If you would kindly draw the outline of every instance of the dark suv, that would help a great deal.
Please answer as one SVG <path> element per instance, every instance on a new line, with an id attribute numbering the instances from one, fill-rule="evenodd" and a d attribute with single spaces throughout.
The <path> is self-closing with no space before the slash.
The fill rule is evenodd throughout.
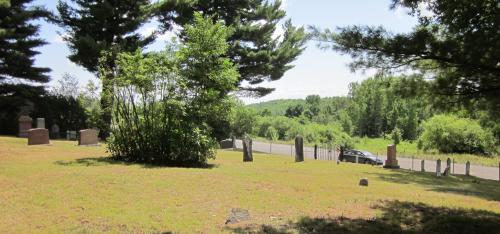
<path id="1" fill-rule="evenodd" d="M 369 164 L 382 165 L 383 161 L 376 156 L 371 153 L 367 151 L 353 150 L 344 150 L 342 155 L 340 156 L 340 160 L 343 161 L 351 162 L 355 163 L 356 161 L 356 155 L 358 158 L 358 163 Z"/>

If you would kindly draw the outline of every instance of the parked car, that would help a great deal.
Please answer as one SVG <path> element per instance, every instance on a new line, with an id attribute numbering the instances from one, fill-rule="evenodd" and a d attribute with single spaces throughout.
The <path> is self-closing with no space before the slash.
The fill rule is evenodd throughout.
<path id="1" fill-rule="evenodd" d="M 383 165 L 383 161 L 376 156 L 371 153 L 367 151 L 353 150 L 344 150 L 342 155 L 340 156 L 340 160 L 343 161 L 356 163 L 356 157 L 358 157 L 358 163 L 367 164 Z"/>

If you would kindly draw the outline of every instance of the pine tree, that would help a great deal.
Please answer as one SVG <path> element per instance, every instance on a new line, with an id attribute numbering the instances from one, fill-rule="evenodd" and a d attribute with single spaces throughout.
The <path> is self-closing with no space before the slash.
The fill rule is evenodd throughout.
<path id="1" fill-rule="evenodd" d="M 289 64 L 294 61 L 303 51 L 306 40 L 306 35 L 303 28 L 298 28 L 292 25 L 290 19 L 283 24 L 284 33 L 280 38 L 276 38 L 277 25 L 287 15 L 281 7 L 281 1 L 277 0 L 272 2 L 261 0 L 176 0 L 174 1 L 163 1 L 157 4 L 159 17 L 164 29 L 169 30 L 175 25 L 180 26 L 193 22 L 195 11 L 211 17 L 216 21 L 221 21 L 235 30 L 232 36 L 227 40 L 230 45 L 229 56 L 233 62 L 237 65 L 240 75 L 238 83 L 240 90 L 250 95 L 263 96 L 273 91 L 274 89 L 254 86 L 265 81 L 279 80 L 285 72 L 294 66 Z M 250 85 L 243 87 L 246 82 Z"/>
<path id="2" fill-rule="evenodd" d="M 38 37 L 39 25 L 34 24 L 32 21 L 49 17 L 49 12 L 40 6 L 31 6 L 27 5 L 33 0 L 22 0 L 20 1 L 3 1 L 0 4 L 0 82 L 4 85 L 13 81 L 27 81 L 32 82 L 45 83 L 49 81 L 49 77 L 46 73 L 50 72 L 49 68 L 38 67 L 34 65 L 34 56 L 40 53 L 34 49 L 47 43 Z"/>
<path id="3" fill-rule="evenodd" d="M 96 74 L 98 73 L 99 61 L 105 61 L 107 66 L 111 71 L 115 71 L 115 62 L 117 54 L 121 52 L 133 52 L 153 42 L 155 38 L 155 34 L 143 38 L 137 31 L 141 26 L 149 20 L 150 16 L 149 11 L 149 0 L 122 0 L 118 1 L 110 0 L 71 0 L 69 1 L 59 1 L 57 7 L 59 14 L 56 21 L 67 31 L 63 39 L 67 42 L 71 52 L 69 59 L 73 62 L 86 68 L 87 70 Z M 114 77 L 114 72 L 108 72 L 106 76 L 102 77 L 102 93 L 101 100 L 102 116 L 105 126 L 101 126 L 103 135 L 105 138 L 111 119 L 111 110 L 113 89 L 111 84 Z M 105 55 L 105 59 L 99 59 Z"/>

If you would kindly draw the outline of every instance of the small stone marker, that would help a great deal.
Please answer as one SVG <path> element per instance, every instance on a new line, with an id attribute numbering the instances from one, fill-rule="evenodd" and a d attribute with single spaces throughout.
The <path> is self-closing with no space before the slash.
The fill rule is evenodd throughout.
<path id="1" fill-rule="evenodd" d="M 445 176 L 449 176 L 451 171 L 451 160 L 452 159 L 448 158 L 447 157 L 446 166 L 444 173 Z"/>
<path id="2" fill-rule="evenodd" d="M 79 146 L 80 145 L 97 145 L 98 143 L 98 136 L 99 132 L 97 130 L 93 129 L 87 129 L 83 130 L 80 130 Z"/>
<path id="3" fill-rule="evenodd" d="M 18 120 L 19 127 L 19 131 L 18 136 L 21 137 L 25 138 L 28 137 L 28 130 L 32 128 L 32 119 L 28 116 L 22 115 Z"/>
<path id="4" fill-rule="evenodd" d="M 231 212 L 228 217 L 225 223 L 226 224 L 234 224 L 242 221 L 246 221 L 250 219 L 250 215 L 248 210 L 239 208 L 234 208 L 230 210 L 232 211 Z"/>
<path id="5" fill-rule="evenodd" d="M 398 162 L 396 158 L 396 145 L 392 145 L 392 144 L 387 146 L 387 159 L 385 163 L 384 168 L 389 168 L 398 169 L 400 168 L 398 164 Z"/>
<path id="6" fill-rule="evenodd" d="M 251 162 L 253 161 L 252 146 L 252 139 L 248 137 L 245 137 L 243 140 L 243 161 L 246 162 Z"/>
<path id="7" fill-rule="evenodd" d="M 303 140 L 302 136 L 298 135 L 295 139 L 295 153 L 296 151 L 295 158 L 295 162 L 303 162 L 304 160 L 304 153 L 303 144 Z"/>
<path id="8" fill-rule="evenodd" d="M 37 118 L 37 128 L 40 128 L 44 129 L 45 127 L 45 119 L 43 118 Z"/>
<path id="9" fill-rule="evenodd" d="M 52 139 L 56 139 L 60 138 L 60 129 L 58 125 L 57 124 L 53 124 L 51 127 L 50 131 L 50 135 Z"/>
<path id="10" fill-rule="evenodd" d="M 421 172 L 425 172 L 425 160 L 421 160 Z"/>
<path id="11" fill-rule="evenodd" d="M 224 139 L 226 140 L 222 140 L 220 143 L 220 148 L 223 149 L 232 149 L 233 147 L 233 140 L 231 139 Z"/>
<path id="12" fill-rule="evenodd" d="M 32 145 L 49 144 L 49 131 L 46 129 L 37 128 L 33 129 L 30 129 L 28 132 L 28 145 Z"/>
<path id="13" fill-rule="evenodd" d="M 77 135 L 76 131 L 71 131 L 67 130 L 66 133 L 66 139 L 69 140 L 75 140 L 77 139 Z"/>
<path id="14" fill-rule="evenodd" d="M 232 136 L 231 140 L 232 138 L 232 148 L 234 149 L 238 148 L 236 146 L 236 140 L 237 140 L 235 136 Z"/>
<path id="15" fill-rule="evenodd" d="M 436 162 L 436 176 L 439 176 L 437 177 L 441 176 L 441 161 L 439 158 Z"/>
<path id="16" fill-rule="evenodd" d="M 362 186 L 368 186 L 368 179 L 366 178 L 362 178 L 361 180 L 360 178 L 359 185 Z"/>
<path id="17" fill-rule="evenodd" d="M 465 174 L 466 176 L 470 176 L 470 163 L 468 160 L 466 163 L 466 167 L 465 171 L 466 169 Z"/>

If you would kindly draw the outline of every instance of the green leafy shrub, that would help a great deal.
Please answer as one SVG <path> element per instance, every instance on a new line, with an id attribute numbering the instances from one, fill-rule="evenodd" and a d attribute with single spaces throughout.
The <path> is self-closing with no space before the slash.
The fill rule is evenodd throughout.
<path id="1" fill-rule="evenodd" d="M 133 54 L 125 53 L 119 54 L 116 63 L 118 68 L 114 82 L 112 134 L 109 140 L 108 149 L 114 157 L 122 160 L 157 164 L 189 166 L 206 164 L 208 158 L 214 158 L 217 145 L 215 128 L 219 126 L 218 120 L 228 120 L 233 103 L 227 94 L 235 88 L 238 75 L 235 67 L 226 56 L 228 47 L 225 41 L 229 35 L 229 29 L 197 14 L 195 24 L 186 26 L 186 41 L 178 51 L 171 50 L 144 55 L 140 50 Z M 100 73 L 111 72 L 104 67 Z"/>
<path id="2" fill-rule="evenodd" d="M 493 134 L 489 131 L 482 128 L 478 121 L 466 118 L 461 118 L 450 115 L 436 115 L 423 123 L 423 133 L 419 140 L 418 146 L 424 150 L 436 149 L 443 153 L 472 153 L 485 154 L 492 153 L 495 149 L 495 140 Z"/>

